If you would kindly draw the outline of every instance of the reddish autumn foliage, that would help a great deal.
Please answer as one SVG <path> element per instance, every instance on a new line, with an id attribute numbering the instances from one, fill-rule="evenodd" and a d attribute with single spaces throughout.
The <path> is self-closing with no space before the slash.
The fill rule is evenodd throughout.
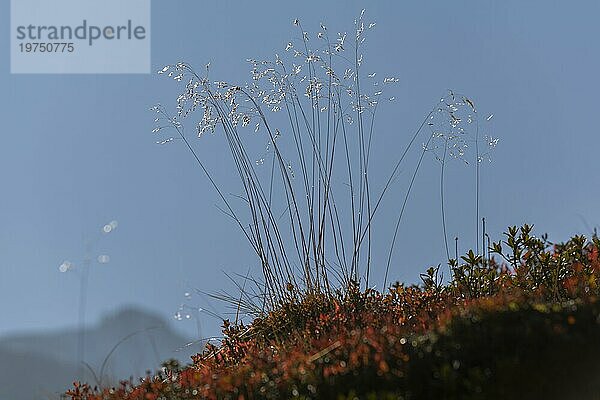
<path id="1" fill-rule="evenodd" d="M 442 283 L 435 267 L 422 274 L 423 284 L 408 286 L 396 284 L 385 294 L 371 290 L 361 291 L 356 284 L 333 295 L 307 293 L 302 301 L 284 304 L 247 326 L 223 323 L 224 338 L 220 346 L 207 346 L 205 352 L 194 357 L 192 366 L 169 368 L 136 384 L 124 382 L 117 388 L 95 388 L 77 383 L 68 393 L 72 400 L 153 400 L 164 399 L 395 398 L 411 399 L 594 398 L 591 393 L 600 393 L 600 383 L 593 379 L 600 366 L 600 311 L 598 279 L 600 274 L 599 240 L 595 237 L 589 242 L 579 235 L 558 246 L 530 235 L 531 227 L 525 226 L 520 229 L 510 227 L 506 241 L 489 247 L 505 261 L 501 264 L 490 257 L 476 256 L 471 252 L 459 262 L 452 260 L 453 276 L 449 283 Z M 510 255 L 503 252 L 502 245 L 510 247 Z"/>

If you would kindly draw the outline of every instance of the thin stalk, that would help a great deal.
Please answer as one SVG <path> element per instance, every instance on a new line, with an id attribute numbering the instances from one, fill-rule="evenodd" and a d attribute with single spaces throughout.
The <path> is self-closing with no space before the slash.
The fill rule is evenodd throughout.
<path id="1" fill-rule="evenodd" d="M 444 150 L 443 157 L 441 163 L 440 186 L 441 208 L 442 225 L 446 255 L 446 259 L 449 260 L 450 258 L 446 227 L 445 211 L 444 206 L 445 206 L 444 195 L 444 181 L 446 160 L 447 152 L 448 140 L 447 137 L 444 146 Z"/>
<path id="2" fill-rule="evenodd" d="M 396 224 L 392 241 L 388 255 L 383 285 L 382 290 L 385 290 L 387 283 L 387 279 L 392 257 L 396 241 L 399 228 L 405 209 L 407 202 L 420 167 L 428 146 L 432 139 L 433 135 L 430 136 L 422 151 L 416 167 L 411 179 L 410 183 L 401 208 Z"/>

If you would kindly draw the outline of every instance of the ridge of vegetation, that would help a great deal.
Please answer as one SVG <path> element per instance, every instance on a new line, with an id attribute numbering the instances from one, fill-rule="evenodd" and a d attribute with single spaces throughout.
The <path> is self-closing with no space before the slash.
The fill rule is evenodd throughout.
<path id="1" fill-rule="evenodd" d="M 187 366 L 166 363 L 162 371 L 139 382 L 123 381 L 118 388 L 95 388 L 78 383 L 67 393 L 72 400 L 245 399 L 276 399 L 287 398 L 310 399 L 503 399 L 507 398 L 548 399 L 599 399 L 598 358 L 600 354 L 600 286 L 599 239 L 575 236 L 565 243 L 553 244 L 545 236 L 537 238 L 531 234 L 532 226 L 510 227 L 504 241 L 492 244 L 490 249 L 494 256 L 485 259 L 471 252 L 453 263 L 451 281 L 442 282 L 439 266 L 430 268 L 422 275 L 422 284 L 406 286 L 396 282 L 387 293 L 359 289 L 358 285 L 330 295 L 307 296 L 301 300 L 285 303 L 247 326 L 223 321 L 224 338 L 219 346 L 210 345 Z"/>

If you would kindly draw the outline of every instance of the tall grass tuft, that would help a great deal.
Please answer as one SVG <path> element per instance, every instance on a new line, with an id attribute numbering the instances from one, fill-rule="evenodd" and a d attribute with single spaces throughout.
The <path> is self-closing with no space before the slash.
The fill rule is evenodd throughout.
<path id="1" fill-rule="evenodd" d="M 394 77 L 378 78 L 375 73 L 365 72 L 363 49 L 369 31 L 376 23 L 366 22 L 364 9 L 355 21 L 353 32 L 332 35 L 322 23 L 316 35 L 308 34 L 298 19 L 292 21 L 299 37 L 286 45 L 284 55 L 267 61 L 249 60 L 252 81 L 245 85 L 209 79 L 210 65 L 200 72 L 184 62 L 166 66 L 157 72 L 182 83 L 185 87 L 177 99 L 175 114 L 160 106 L 151 108 L 157 113 L 155 134 L 170 128 L 176 135 L 157 142 L 163 144 L 179 141 L 189 150 L 224 204 L 223 212 L 235 222 L 259 259 L 263 279 L 260 283 L 262 305 L 248 304 L 249 309 L 262 311 L 313 296 L 330 296 L 337 290 L 345 291 L 372 284 L 373 221 L 408 154 L 424 135 L 421 153 L 397 216 L 386 264 L 383 285 L 385 289 L 401 223 L 412 188 L 425 155 L 434 151 L 441 164 L 442 221 L 446 237 L 444 201 L 444 166 L 448 157 L 463 158 L 472 137 L 470 126 L 478 124 L 473 100 L 450 91 L 428 112 L 409 139 L 379 190 L 374 190 L 371 176 L 372 148 L 378 104 L 394 100 L 385 92 L 399 80 Z M 198 113 L 202 115 L 196 123 L 196 136 L 222 131 L 241 185 L 242 194 L 232 199 L 225 194 L 191 144 L 183 120 Z M 258 135 L 264 135 L 267 146 L 257 151 Z M 242 294 L 236 301 L 239 305 L 251 298 Z M 481 155 L 478 147 L 475 164 L 478 172 Z M 450 259 L 446 238 L 446 254 Z"/>

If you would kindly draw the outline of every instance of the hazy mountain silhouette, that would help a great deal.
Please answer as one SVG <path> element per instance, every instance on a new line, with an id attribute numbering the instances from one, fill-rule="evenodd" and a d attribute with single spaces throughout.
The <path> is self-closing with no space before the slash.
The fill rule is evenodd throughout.
<path id="1" fill-rule="evenodd" d="M 185 363 L 190 361 L 190 355 L 200 351 L 200 344 L 181 348 L 191 341 L 170 328 L 166 319 L 153 313 L 134 308 L 125 308 L 103 318 L 98 325 L 87 327 L 85 334 L 85 361 L 98 374 L 104 359 L 115 345 L 129 335 L 138 332 L 121 343 L 110 357 L 104 372 L 103 382 L 110 385 L 117 384 L 120 379 L 143 376 L 147 370 L 155 371 L 165 359 L 176 358 Z M 78 329 L 67 329 L 62 331 L 41 332 L 8 336 L 0 338 L 0 400 L 23 400 L 56 399 L 60 398 L 60 393 L 71 386 L 78 374 L 77 351 Z M 84 379 L 91 383 L 95 382 L 92 373 L 87 370 Z"/>

